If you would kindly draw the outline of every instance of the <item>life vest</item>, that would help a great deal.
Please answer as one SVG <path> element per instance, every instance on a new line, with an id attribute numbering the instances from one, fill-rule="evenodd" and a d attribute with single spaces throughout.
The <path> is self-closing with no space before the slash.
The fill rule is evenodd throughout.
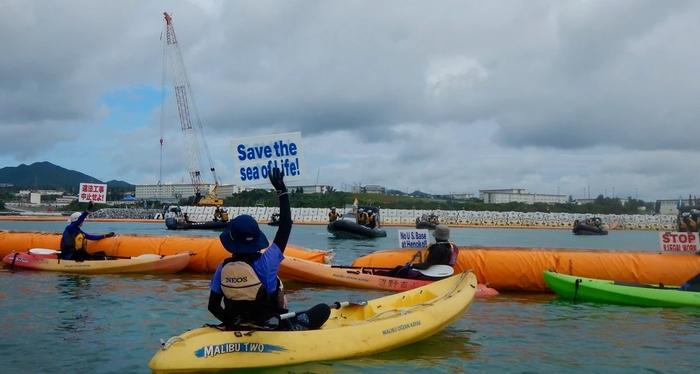
<path id="1" fill-rule="evenodd" d="M 454 266 L 457 260 L 459 249 L 453 242 L 437 242 L 428 247 L 428 254 L 425 262 L 426 262 L 432 265 L 447 265 Z"/>
<path id="2" fill-rule="evenodd" d="M 79 232 L 75 237 L 75 249 L 78 250 L 87 250 L 87 240 L 82 232 Z"/>
<path id="3" fill-rule="evenodd" d="M 333 222 L 333 221 L 337 220 L 338 216 L 338 213 L 334 211 L 333 211 L 329 213 L 329 221 Z"/>
<path id="4" fill-rule="evenodd" d="M 286 312 L 286 300 L 284 296 L 284 289 L 281 280 L 277 277 L 277 290 L 269 294 L 251 265 L 245 261 L 233 259 L 228 259 L 224 263 L 221 273 L 220 283 L 224 298 L 224 302 L 227 313 L 231 313 L 243 322 L 252 322 L 261 324 L 277 314 Z"/>
<path id="5" fill-rule="evenodd" d="M 224 265 L 221 272 L 221 286 L 225 297 L 232 300 L 255 301 L 259 292 L 263 288 L 262 283 L 252 267 L 248 264 L 242 261 L 235 261 Z"/>
<path id="6" fill-rule="evenodd" d="M 358 223 L 362 225 L 363 225 L 367 224 L 369 219 L 369 215 L 365 212 L 360 212 L 358 218 Z"/>
<path id="7" fill-rule="evenodd" d="M 78 232 L 74 235 L 64 235 L 61 240 L 61 251 L 66 251 L 87 250 L 87 240 L 82 232 Z"/>

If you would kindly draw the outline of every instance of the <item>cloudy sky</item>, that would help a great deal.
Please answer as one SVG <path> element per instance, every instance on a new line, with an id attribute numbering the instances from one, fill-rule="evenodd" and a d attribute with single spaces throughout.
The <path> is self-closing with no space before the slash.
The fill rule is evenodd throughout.
<path id="1" fill-rule="evenodd" d="M 297 131 L 303 135 L 309 183 L 331 184 L 339 188 L 359 183 L 435 193 L 462 193 L 494 188 L 525 188 L 532 192 L 569 194 L 578 197 L 602 194 L 637 197 L 649 200 L 698 194 L 697 161 L 700 157 L 700 46 L 700 1 L 360 1 L 72 1 L 0 0 L 0 167 L 46 160 L 105 180 L 120 179 L 135 183 L 156 183 L 159 177 L 159 137 L 164 135 L 163 181 L 187 181 L 183 141 L 168 79 L 163 87 L 162 11 L 171 12 L 196 104 L 220 179 L 231 184 L 236 176 L 231 142 L 234 138 Z"/>

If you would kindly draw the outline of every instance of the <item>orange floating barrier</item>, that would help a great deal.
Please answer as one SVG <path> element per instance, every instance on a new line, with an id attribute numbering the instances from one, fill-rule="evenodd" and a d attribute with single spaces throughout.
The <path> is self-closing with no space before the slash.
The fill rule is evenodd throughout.
<path id="1" fill-rule="evenodd" d="M 197 272 L 213 272 L 218 264 L 231 255 L 223 247 L 217 237 L 150 236 L 122 235 L 97 241 L 90 241 L 88 245 L 88 252 L 104 251 L 108 256 L 136 256 L 151 253 L 166 255 L 171 255 L 189 251 L 196 255 L 191 257 L 186 271 Z M 61 234 L 42 232 L 22 232 L 0 231 L 0 259 L 12 251 L 22 252 L 34 248 L 60 249 Z M 330 252 L 308 249 L 288 244 L 284 255 L 316 262 L 324 263 L 329 261 Z"/>
<path id="2" fill-rule="evenodd" d="M 479 283 L 483 283 L 500 291 L 548 291 L 543 276 L 544 270 L 553 270 L 560 273 L 593 278 L 642 283 L 676 285 L 682 284 L 700 272 L 700 256 L 690 253 L 626 252 L 614 251 L 530 248 L 506 248 L 460 247 L 459 255 L 455 270 L 460 271 L 471 269 L 475 272 Z M 378 251 L 356 259 L 352 265 L 358 267 L 393 267 L 410 261 L 416 252 L 415 248 Z"/>

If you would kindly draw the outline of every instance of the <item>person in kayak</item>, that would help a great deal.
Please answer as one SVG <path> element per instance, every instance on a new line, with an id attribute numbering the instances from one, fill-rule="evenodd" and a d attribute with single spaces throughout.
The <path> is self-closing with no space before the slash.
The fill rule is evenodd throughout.
<path id="1" fill-rule="evenodd" d="M 413 264 L 412 261 L 403 266 L 397 266 L 390 274 L 405 278 L 419 278 L 423 275 L 417 270 L 425 270 L 434 265 L 445 265 L 454 266 L 457 260 L 459 249 L 455 244 L 449 241 L 450 231 L 446 225 L 437 225 L 433 233 L 436 242 L 428 247 L 426 259 L 424 262 Z M 417 255 L 421 253 L 419 251 Z"/>
<path id="2" fill-rule="evenodd" d="M 64 230 L 62 236 L 60 244 L 61 258 L 67 260 L 83 261 L 89 259 L 104 259 L 104 252 L 98 252 L 91 254 L 87 252 L 87 240 L 100 240 L 115 236 L 114 231 L 104 235 L 94 235 L 83 232 L 81 227 L 94 205 L 91 201 L 86 210 L 82 212 L 74 212 L 68 220 L 69 224 Z"/>
<path id="3" fill-rule="evenodd" d="M 241 215 L 230 221 L 219 238 L 224 248 L 233 255 L 219 264 L 211 280 L 208 310 L 220 321 L 227 330 L 241 329 L 286 330 L 307 330 L 320 328 L 330 315 L 330 307 L 325 304 L 320 304 L 289 319 L 280 320 L 279 315 L 288 312 L 282 283 L 278 277 L 279 269 L 292 227 L 291 212 L 288 193 L 280 169 L 275 167 L 270 174 L 270 181 L 279 196 L 280 214 L 278 230 L 271 246 L 254 218 L 249 215 Z"/>

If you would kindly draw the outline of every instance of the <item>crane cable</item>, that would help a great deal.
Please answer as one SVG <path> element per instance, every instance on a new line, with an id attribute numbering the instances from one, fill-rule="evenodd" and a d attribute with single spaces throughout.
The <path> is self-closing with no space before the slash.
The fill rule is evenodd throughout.
<path id="1" fill-rule="evenodd" d="M 162 183 L 162 173 L 163 157 L 164 135 L 165 109 L 166 103 L 165 99 L 166 97 L 166 93 L 165 84 L 167 72 L 167 42 L 163 40 L 163 34 L 168 31 L 164 29 L 160 36 L 161 41 L 163 41 L 162 46 L 162 62 L 161 97 L 160 125 L 160 153 L 159 176 L 158 184 L 159 186 L 159 190 Z M 159 193 L 163 193 L 160 190 Z"/>

